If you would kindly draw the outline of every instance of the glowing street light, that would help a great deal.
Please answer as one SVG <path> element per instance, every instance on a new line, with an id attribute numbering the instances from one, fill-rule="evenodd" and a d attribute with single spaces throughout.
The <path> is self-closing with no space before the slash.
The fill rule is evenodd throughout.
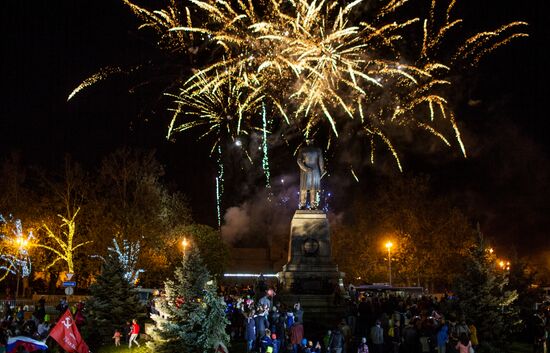
<path id="1" fill-rule="evenodd" d="M 509 271 L 510 269 L 510 262 L 508 261 L 500 260 L 498 264 L 501 269 L 504 270 Z"/>
<path id="2" fill-rule="evenodd" d="M 391 249 L 393 245 L 394 244 L 390 241 L 388 241 L 385 245 L 388 251 L 388 259 L 389 277 L 389 284 L 391 287 L 392 283 L 392 278 L 391 259 Z"/>
<path id="3" fill-rule="evenodd" d="M 17 246 L 17 265 L 18 263 L 19 267 L 17 270 L 17 280 L 15 298 L 15 305 L 17 305 L 18 294 L 19 292 L 19 287 L 20 279 L 22 274 L 21 272 L 23 271 L 22 256 L 26 251 L 26 247 L 28 246 L 28 240 L 23 238 L 22 236 L 17 236 L 15 242 Z"/>

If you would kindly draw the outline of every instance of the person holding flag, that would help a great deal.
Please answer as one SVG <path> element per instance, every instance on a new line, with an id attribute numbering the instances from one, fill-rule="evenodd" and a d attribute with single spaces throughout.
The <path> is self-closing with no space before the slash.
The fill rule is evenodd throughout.
<path id="1" fill-rule="evenodd" d="M 49 336 L 53 338 L 61 347 L 64 350 L 68 353 L 89 353 L 89 348 L 82 338 L 79 332 L 75 322 L 73 319 L 70 309 L 66 309 L 65 313 L 60 318 L 55 326 L 51 331 Z"/>

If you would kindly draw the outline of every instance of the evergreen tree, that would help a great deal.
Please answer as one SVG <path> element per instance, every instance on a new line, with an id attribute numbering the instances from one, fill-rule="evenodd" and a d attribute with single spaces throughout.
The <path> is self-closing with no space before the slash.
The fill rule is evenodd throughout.
<path id="1" fill-rule="evenodd" d="M 213 352 L 215 346 L 220 342 L 227 345 L 229 338 L 225 331 L 228 321 L 225 315 L 225 305 L 220 297 L 216 293 L 216 286 L 201 258 L 198 249 L 192 247 L 185 256 L 181 267 L 176 267 L 174 280 L 166 280 L 165 285 L 165 296 L 157 303 L 158 315 L 151 315 L 156 324 L 152 335 L 153 341 L 150 345 L 154 352 L 170 352 L 192 353 Z"/>
<path id="2" fill-rule="evenodd" d="M 519 322 L 518 312 L 515 303 L 518 296 L 515 290 L 509 291 L 505 289 L 508 282 L 508 275 L 506 271 L 498 268 L 495 256 L 489 252 L 484 245 L 483 236 L 479 232 L 479 241 L 466 256 L 464 270 L 457 280 L 455 287 L 455 291 L 458 298 L 458 306 L 462 314 L 467 320 L 471 320 L 477 328 L 477 333 L 480 344 L 479 352 L 501 352 Z"/>
<path id="3" fill-rule="evenodd" d="M 145 309 L 139 299 L 133 285 L 125 277 L 126 273 L 125 268 L 117 255 L 111 251 L 102 267 L 101 273 L 97 278 L 97 282 L 90 287 L 91 297 L 86 307 L 88 312 L 88 333 L 102 343 L 106 343 L 110 341 L 115 329 L 122 330 L 126 321 L 130 321 L 135 318 L 139 320 L 145 316 Z"/>

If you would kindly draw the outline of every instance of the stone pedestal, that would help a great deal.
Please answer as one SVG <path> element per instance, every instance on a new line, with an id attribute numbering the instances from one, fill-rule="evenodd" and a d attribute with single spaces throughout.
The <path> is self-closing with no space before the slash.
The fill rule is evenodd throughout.
<path id="1" fill-rule="evenodd" d="M 288 261 L 279 274 L 280 287 L 286 293 L 295 295 L 306 294 L 329 295 L 334 293 L 340 285 L 343 275 L 338 271 L 338 267 L 332 262 L 331 253 L 330 231 L 327 217 L 325 213 L 321 211 L 297 210 L 292 220 L 291 225 Z"/>

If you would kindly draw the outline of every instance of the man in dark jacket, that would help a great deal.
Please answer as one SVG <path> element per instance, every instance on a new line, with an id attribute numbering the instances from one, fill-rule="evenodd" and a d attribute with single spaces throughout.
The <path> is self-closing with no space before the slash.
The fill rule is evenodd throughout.
<path id="1" fill-rule="evenodd" d="M 329 340 L 329 348 L 331 353 L 342 353 L 342 352 L 344 345 L 344 337 L 340 330 L 337 327 L 336 329 L 332 331 L 331 336 Z"/>
<path id="2" fill-rule="evenodd" d="M 382 329 L 380 320 L 377 320 L 374 326 L 371 328 L 370 335 L 372 346 L 371 352 L 375 353 L 382 353 L 383 351 L 384 339 L 383 327 Z"/>
<path id="3" fill-rule="evenodd" d="M 251 352 L 254 347 L 254 344 L 256 340 L 256 326 L 254 316 L 254 311 L 252 311 L 247 315 L 245 325 L 245 339 L 247 343 L 247 352 Z"/>
<path id="4" fill-rule="evenodd" d="M 257 313 L 254 317 L 254 319 L 256 327 L 256 338 L 260 338 L 264 333 L 265 329 L 269 328 L 269 322 L 267 318 L 267 313 L 265 312 L 264 311 L 262 307 L 259 307 Z"/>

